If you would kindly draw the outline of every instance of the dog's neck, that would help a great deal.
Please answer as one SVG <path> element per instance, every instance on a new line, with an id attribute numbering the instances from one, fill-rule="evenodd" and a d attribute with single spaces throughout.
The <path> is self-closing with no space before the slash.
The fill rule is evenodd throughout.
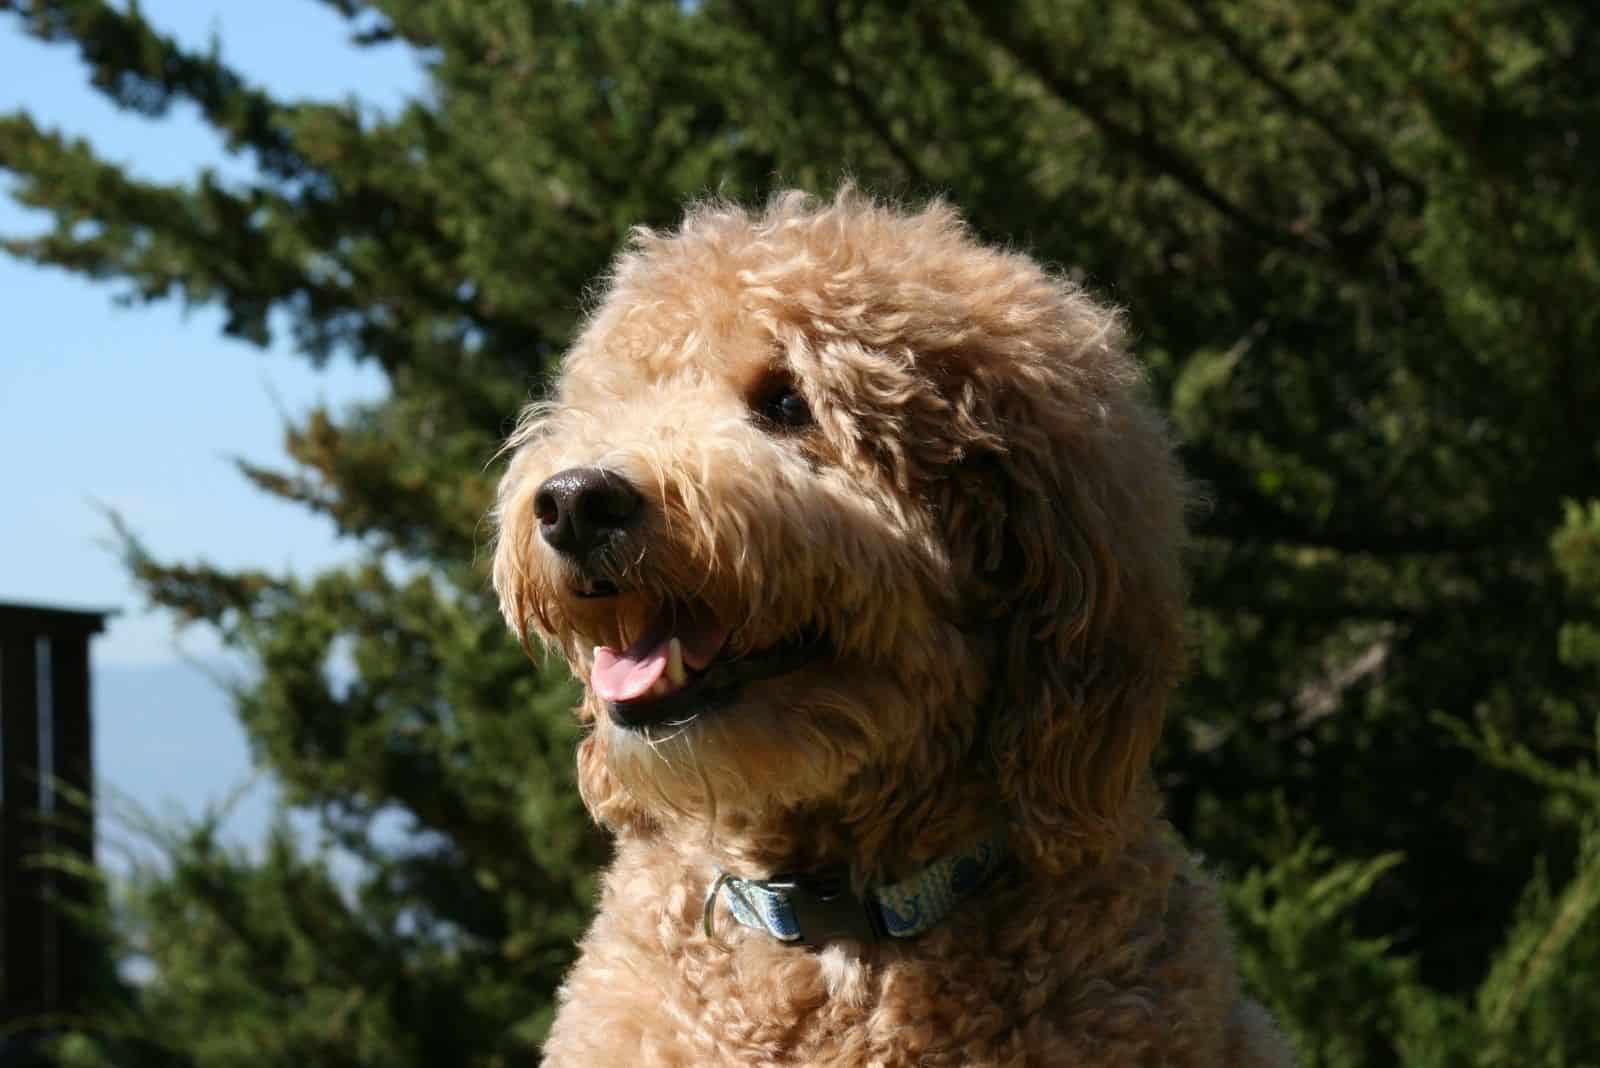
<path id="1" fill-rule="evenodd" d="M 766 878 L 782 874 L 803 875 L 845 874 L 856 888 L 898 881 L 915 874 L 932 863 L 1006 829 L 1008 809 L 993 781 L 975 772 L 969 776 L 948 777 L 925 789 L 890 792 L 852 805 L 834 802 L 769 813 L 725 813 L 713 827 L 697 819 L 654 825 L 649 835 L 658 836 L 689 866 L 701 871 L 724 871 L 747 878 Z M 1109 836 L 1093 839 L 1054 841 L 1046 856 L 1016 837 L 1009 842 L 1012 855 L 1029 869 L 1037 865 L 1045 872 L 1084 871 L 1113 865 L 1121 855 L 1163 832 L 1160 797 L 1147 778 L 1131 794 Z"/>
<path id="2" fill-rule="evenodd" d="M 996 787 L 974 774 L 943 779 L 936 785 L 877 790 L 870 796 L 864 787 L 847 794 L 848 799 L 764 813 L 737 812 L 720 815 L 714 828 L 701 822 L 683 822 L 663 829 L 680 849 L 717 868 L 748 877 L 765 877 L 783 873 L 846 872 L 856 885 L 896 880 L 915 873 L 938 859 L 994 832 L 1004 821 Z M 882 774 L 865 778 L 882 781 Z"/>

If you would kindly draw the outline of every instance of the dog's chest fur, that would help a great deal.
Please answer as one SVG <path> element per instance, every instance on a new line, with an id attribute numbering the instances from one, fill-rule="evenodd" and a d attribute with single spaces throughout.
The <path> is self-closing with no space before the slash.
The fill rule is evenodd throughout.
<path id="1" fill-rule="evenodd" d="M 818 952 L 782 944 L 720 916 L 719 930 L 733 946 L 730 952 L 708 943 L 700 929 L 706 878 L 664 862 L 661 845 L 625 842 L 606 880 L 600 913 L 562 993 L 562 1005 L 544 1053 L 551 1067 L 584 1066 L 837 1065 L 841 1066 L 1170 1065 L 1277 1063 L 1274 1032 L 1249 1033 L 1214 892 L 1175 847 L 1153 833 L 1147 845 L 1091 878 L 1051 887 L 1017 874 L 916 942 L 863 947 L 840 943 Z"/>

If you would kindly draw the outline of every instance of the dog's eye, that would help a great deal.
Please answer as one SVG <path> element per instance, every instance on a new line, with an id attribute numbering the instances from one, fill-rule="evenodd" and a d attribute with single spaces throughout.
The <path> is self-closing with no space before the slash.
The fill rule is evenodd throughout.
<path id="1" fill-rule="evenodd" d="M 755 412 L 762 421 L 775 427 L 788 430 L 800 429 L 811 425 L 813 421 L 812 413 L 807 402 L 790 383 L 781 383 L 760 393 L 753 406 Z"/>

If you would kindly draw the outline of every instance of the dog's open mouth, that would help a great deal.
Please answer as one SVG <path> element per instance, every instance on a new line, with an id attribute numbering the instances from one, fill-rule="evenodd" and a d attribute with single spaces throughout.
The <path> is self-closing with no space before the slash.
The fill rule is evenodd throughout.
<path id="1" fill-rule="evenodd" d="M 624 728 L 637 729 L 684 722 L 707 709 L 732 702 L 744 686 L 798 669 L 819 656 L 823 643 L 815 633 L 806 632 L 754 651 L 734 652 L 729 645 L 731 630 L 704 605 L 673 602 L 663 606 L 638 638 L 623 652 L 603 645 L 595 648 L 590 680 L 592 690 L 607 703 L 613 722 Z"/>

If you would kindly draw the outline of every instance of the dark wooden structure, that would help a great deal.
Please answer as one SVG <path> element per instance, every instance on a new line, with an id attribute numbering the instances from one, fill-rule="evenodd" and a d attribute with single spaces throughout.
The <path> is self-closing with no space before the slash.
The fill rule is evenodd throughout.
<path id="1" fill-rule="evenodd" d="M 87 903 L 90 884 L 42 861 L 48 856 L 69 856 L 82 863 L 94 862 L 94 825 L 90 703 L 89 638 L 103 629 L 106 613 L 0 603 L 0 822 L 0 1036 L 30 1026 L 28 1022 L 75 1009 L 83 987 L 91 947 L 66 914 L 73 903 Z"/>

